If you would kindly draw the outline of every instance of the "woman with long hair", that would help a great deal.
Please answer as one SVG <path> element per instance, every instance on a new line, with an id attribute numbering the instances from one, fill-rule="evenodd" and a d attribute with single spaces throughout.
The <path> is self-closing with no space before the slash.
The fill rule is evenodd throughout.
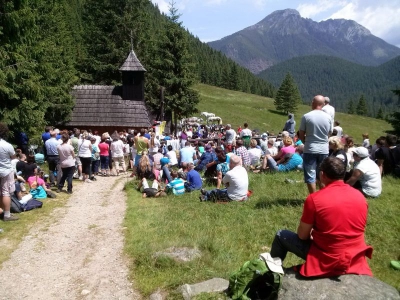
<path id="1" fill-rule="evenodd" d="M 59 155 L 59 161 L 62 172 L 61 178 L 58 184 L 58 188 L 57 192 L 60 192 L 64 186 L 66 180 L 67 182 L 67 193 L 72 195 L 72 185 L 73 177 L 75 170 L 75 157 L 74 150 L 73 146 L 69 142 L 69 137 L 68 133 L 63 133 L 61 137 L 62 144 L 58 145 L 57 148 Z"/>
<path id="2" fill-rule="evenodd" d="M 140 159 L 138 169 L 137 171 L 139 179 L 144 179 L 142 178 L 150 179 L 154 179 L 155 177 L 153 172 L 153 168 L 150 161 L 149 157 L 145 151 Z"/>
<path id="3" fill-rule="evenodd" d="M 161 145 L 160 141 L 157 139 L 154 132 L 152 132 L 151 135 L 149 151 L 150 158 L 152 159 L 153 155 L 155 155 L 158 151 L 158 149 Z"/>

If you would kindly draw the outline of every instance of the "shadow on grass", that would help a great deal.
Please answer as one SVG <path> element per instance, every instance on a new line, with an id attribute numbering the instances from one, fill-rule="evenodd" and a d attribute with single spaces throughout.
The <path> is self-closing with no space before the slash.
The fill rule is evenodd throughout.
<path id="1" fill-rule="evenodd" d="M 272 201 L 270 200 L 263 200 L 261 199 L 260 201 L 256 203 L 255 208 L 258 209 L 266 209 L 270 208 L 274 206 L 287 206 L 296 207 L 301 206 L 304 204 L 304 200 L 296 199 L 277 199 Z"/>
<path id="2" fill-rule="evenodd" d="M 279 111 L 270 109 L 268 109 L 269 112 L 275 114 L 285 116 L 286 116 L 288 115 L 284 112 Z"/>

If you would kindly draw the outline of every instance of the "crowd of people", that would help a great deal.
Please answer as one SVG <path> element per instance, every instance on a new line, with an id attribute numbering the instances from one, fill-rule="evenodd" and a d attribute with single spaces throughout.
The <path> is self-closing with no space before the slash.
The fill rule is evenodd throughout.
<path id="1" fill-rule="evenodd" d="M 180 128 L 176 135 L 158 135 L 150 128 L 101 134 L 87 130 L 60 131 L 48 126 L 42 136 L 44 146 L 43 150 L 49 169 L 48 179 L 35 162 L 35 156 L 17 149 L 17 159 L 13 148 L 6 140 L 7 127 L 2 123 L 0 127 L 0 157 L 1 201 L 4 221 L 17 220 L 16 216 L 10 214 L 10 198 L 13 193 L 21 200 L 27 182 L 31 191 L 41 186 L 46 194 L 54 186 L 61 193 L 66 183 L 66 192 L 71 194 L 73 190 L 73 178 L 82 180 L 85 184 L 93 182 L 97 176 L 116 176 L 127 173 L 128 168 L 132 170 L 130 176 L 136 178 L 142 197 L 166 197 L 170 194 L 179 195 L 198 192 L 200 201 L 226 202 L 233 201 L 246 201 L 250 195 L 248 173 L 267 173 L 296 171 L 303 173 L 309 193 L 297 233 L 282 230 L 278 232 L 272 246 L 271 255 L 284 259 L 288 250 L 307 260 L 301 271 L 303 275 L 312 276 L 339 274 L 351 272 L 370 275 L 370 271 L 365 262 L 365 256 L 370 256 L 373 250 L 365 245 L 364 236 L 367 203 L 364 197 L 377 198 L 382 192 L 382 176 L 389 175 L 400 177 L 400 147 L 396 135 L 380 136 L 372 146 L 368 133 L 363 133 L 361 145 L 356 145 L 354 137 L 348 136 L 335 118 L 335 111 L 328 98 L 318 95 L 312 100 L 311 111 L 303 116 L 297 131 L 293 113 L 289 116 L 278 136 L 267 132 L 260 135 L 249 128 L 249 124 L 245 123 L 235 131 L 230 124 L 210 130 L 207 126 L 196 128 Z M 347 247 L 347 255 L 354 260 L 344 262 L 338 252 Z M 334 238 L 342 229 L 347 240 Z M 205 183 L 215 188 L 204 190 Z M 340 267 L 332 266 L 340 260 Z M 336 253 L 330 253 L 331 245 Z M 322 257 L 319 249 L 325 249 Z"/>

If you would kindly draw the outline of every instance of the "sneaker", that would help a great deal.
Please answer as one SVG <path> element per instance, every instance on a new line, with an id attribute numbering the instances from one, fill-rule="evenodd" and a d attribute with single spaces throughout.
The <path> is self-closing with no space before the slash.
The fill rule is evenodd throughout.
<path id="1" fill-rule="evenodd" d="M 83 180 L 83 176 L 79 176 L 78 178 L 79 180 Z"/>
<path id="2" fill-rule="evenodd" d="M 89 179 L 86 179 L 85 182 L 88 183 L 92 183 L 93 181 Z"/>
<path id="3" fill-rule="evenodd" d="M 202 188 L 200 191 L 202 195 L 206 195 L 206 190 Z"/>
<path id="4" fill-rule="evenodd" d="M 71 191 L 67 191 L 67 194 L 71 194 L 70 195 L 74 193 Z"/>
<path id="5" fill-rule="evenodd" d="M 199 196 L 200 202 L 204 202 L 207 201 L 207 200 L 204 195 L 201 195 Z"/>
<path id="6" fill-rule="evenodd" d="M 4 221 L 14 221 L 19 220 L 19 217 L 12 214 L 11 213 L 10 217 L 5 217 L 4 215 L 3 220 Z"/>

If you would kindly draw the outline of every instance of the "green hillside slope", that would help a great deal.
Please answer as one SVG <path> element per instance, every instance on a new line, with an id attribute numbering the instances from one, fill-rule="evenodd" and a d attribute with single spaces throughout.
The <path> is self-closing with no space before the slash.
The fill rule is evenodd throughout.
<path id="1" fill-rule="evenodd" d="M 219 88 L 202 84 L 198 84 L 194 88 L 199 91 L 201 99 L 198 107 L 200 112 L 204 111 L 214 113 L 222 118 L 224 124 L 230 123 L 235 130 L 246 121 L 249 125 L 250 129 L 257 129 L 261 132 L 268 131 L 276 133 L 282 130 L 287 117 L 275 111 L 273 99 Z M 368 132 L 373 142 L 377 137 L 387 134 L 384 132 L 391 129 L 391 125 L 384 121 L 372 118 L 353 115 L 349 115 L 344 113 L 337 113 L 335 119 L 341 122 L 344 132 L 354 137 L 357 143 L 362 143 L 362 133 Z M 294 116 L 297 123 L 296 129 L 298 128 L 302 115 L 310 110 L 310 106 L 300 105 L 298 113 Z M 310 98 L 310 104 L 312 99 Z"/>
<path id="2" fill-rule="evenodd" d="M 398 99 L 390 90 L 400 87 L 400 56 L 393 59 L 377 67 L 372 67 L 364 66 L 338 58 L 329 56 L 306 56 L 308 57 L 295 58 L 276 65 L 260 73 L 259 77 L 268 80 L 277 87 L 280 85 L 287 72 L 290 72 L 298 85 L 303 99 L 307 99 L 318 93 L 329 96 L 338 110 L 347 111 L 347 102 L 351 100 L 358 100 L 363 93 L 368 103 L 369 115 L 375 116 L 381 105 L 386 113 L 391 112 Z"/>

